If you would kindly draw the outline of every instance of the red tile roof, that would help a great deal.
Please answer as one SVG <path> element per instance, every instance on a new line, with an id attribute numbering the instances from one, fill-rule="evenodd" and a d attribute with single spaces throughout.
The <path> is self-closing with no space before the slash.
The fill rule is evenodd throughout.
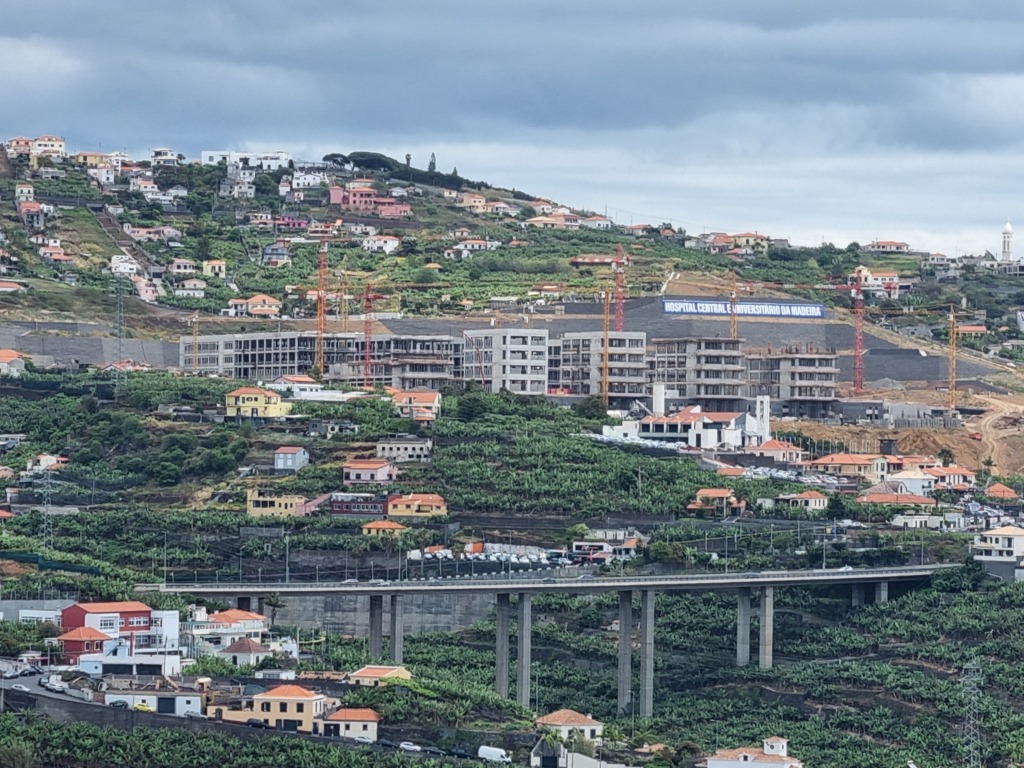
<path id="1" fill-rule="evenodd" d="M 536 719 L 534 724 L 546 726 L 584 726 L 601 725 L 602 723 L 588 716 L 571 709 L 561 709 Z"/>
<path id="2" fill-rule="evenodd" d="M 288 684 L 278 686 L 265 692 L 253 695 L 253 699 L 262 698 L 266 698 L 313 699 L 320 698 L 321 695 L 301 686 Z"/>
<path id="3" fill-rule="evenodd" d="M 78 603 L 77 607 L 88 613 L 112 613 L 150 611 L 150 607 L 139 601 L 122 601 L 114 602 Z"/>
<path id="4" fill-rule="evenodd" d="M 112 640 L 113 638 L 91 627 L 79 627 L 59 636 L 56 640 L 63 641 L 103 641 Z"/>
<path id="5" fill-rule="evenodd" d="M 347 721 L 368 722 L 366 721 L 378 722 L 383 718 L 374 710 L 370 708 L 341 708 L 330 714 L 326 719 L 330 721 Z"/>

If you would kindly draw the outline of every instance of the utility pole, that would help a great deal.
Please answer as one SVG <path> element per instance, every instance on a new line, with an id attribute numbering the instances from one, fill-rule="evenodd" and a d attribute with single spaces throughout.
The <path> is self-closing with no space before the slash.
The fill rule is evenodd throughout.
<path id="1" fill-rule="evenodd" d="M 981 739 L 979 715 L 979 707 L 981 695 L 982 677 L 981 667 L 976 659 L 973 659 L 964 666 L 961 680 L 964 699 L 964 714 L 962 747 L 964 755 L 964 761 L 963 765 L 967 768 L 982 768 L 981 749 Z"/>
<path id="2" fill-rule="evenodd" d="M 290 545 L 289 536 L 287 533 L 284 538 L 285 542 L 286 553 L 285 568 L 285 581 L 286 583 L 290 582 Z"/>

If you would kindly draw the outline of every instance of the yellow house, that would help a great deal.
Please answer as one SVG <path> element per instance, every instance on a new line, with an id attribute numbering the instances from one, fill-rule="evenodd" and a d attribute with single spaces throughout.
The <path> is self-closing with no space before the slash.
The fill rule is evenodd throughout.
<path id="1" fill-rule="evenodd" d="M 375 520 L 367 523 L 361 526 L 362 535 L 367 536 L 382 536 L 397 535 L 409 529 L 408 527 L 397 522 L 389 520 Z"/>
<path id="2" fill-rule="evenodd" d="M 107 164 L 110 155 L 99 152 L 84 151 L 75 155 L 73 159 L 75 163 L 92 168 Z"/>
<path id="3" fill-rule="evenodd" d="M 387 517 L 407 517 L 418 518 L 444 516 L 448 514 L 447 506 L 443 497 L 437 494 L 414 494 L 397 495 L 389 499 L 387 507 Z"/>
<path id="4" fill-rule="evenodd" d="M 225 397 L 226 414 L 227 418 L 238 417 L 256 417 L 269 418 L 286 416 L 291 410 L 291 403 L 283 402 L 280 393 L 270 391 L 254 387 L 243 387 L 228 393 Z"/>
<path id="5" fill-rule="evenodd" d="M 300 516 L 306 514 L 305 506 L 307 502 L 303 496 L 295 495 L 277 495 L 266 489 L 252 488 L 247 490 L 246 499 L 246 511 L 251 516 Z"/>
<path id="6" fill-rule="evenodd" d="M 285 684 L 255 695 L 250 700 L 241 702 L 240 709 L 226 706 L 214 706 L 209 708 L 206 716 L 224 722 L 245 724 L 250 719 L 260 719 L 267 726 L 280 730 L 296 732 L 314 733 L 314 720 L 321 718 L 324 713 L 337 706 L 338 701 L 300 686 Z"/>
<path id="7" fill-rule="evenodd" d="M 348 680 L 351 684 L 356 685 L 374 687 L 389 683 L 412 679 L 412 673 L 403 666 L 391 666 L 368 665 L 348 675 Z"/>
<path id="8" fill-rule="evenodd" d="M 226 276 L 226 263 L 222 260 L 210 260 L 202 262 L 202 273 L 206 276 L 224 279 Z"/>

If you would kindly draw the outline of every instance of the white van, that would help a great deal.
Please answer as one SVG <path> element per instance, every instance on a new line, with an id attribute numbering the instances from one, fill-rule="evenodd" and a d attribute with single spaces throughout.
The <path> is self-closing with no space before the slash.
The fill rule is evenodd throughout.
<path id="1" fill-rule="evenodd" d="M 485 745 L 479 747 L 477 758 L 487 762 L 504 763 L 511 763 L 511 759 L 505 750 L 500 748 Z"/>

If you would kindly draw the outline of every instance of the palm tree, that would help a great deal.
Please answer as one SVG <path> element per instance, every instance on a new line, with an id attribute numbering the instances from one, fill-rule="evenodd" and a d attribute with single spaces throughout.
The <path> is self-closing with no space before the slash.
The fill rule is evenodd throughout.
<path id="1" fill-rule="evenodd" d="M 275 592 L 270 594 L 264 601 L 264 605 L 270 609 L 270 625 L 271 627 L 275 626 L 277 613 L 278 609 L 287 607 L 280 594 Z"/>

